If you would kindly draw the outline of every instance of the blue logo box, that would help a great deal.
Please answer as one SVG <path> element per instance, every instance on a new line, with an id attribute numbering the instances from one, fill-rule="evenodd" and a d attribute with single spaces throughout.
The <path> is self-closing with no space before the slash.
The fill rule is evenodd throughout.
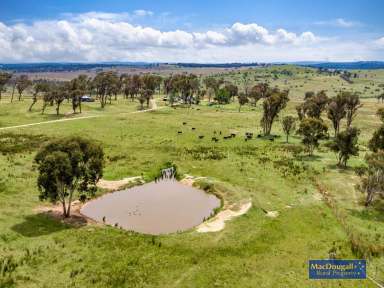
<path id="1" fill-rule="evenodd" d="M 340 260 L 330 259 L 328 260 L 309 260 L 309 279 L 366 279 L 366 260 Z"/>

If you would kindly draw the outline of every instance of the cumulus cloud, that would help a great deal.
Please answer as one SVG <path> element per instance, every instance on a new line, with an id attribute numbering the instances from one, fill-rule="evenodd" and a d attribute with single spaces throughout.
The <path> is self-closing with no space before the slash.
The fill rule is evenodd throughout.
<path id="1" fill-rule="evenodd" d="M 67 15 L 60 20 L 37 21 L 30 24 L 18 23 L 11 25 L 6 25 L 0 22 L 0 61 L 5 62 L 32 61 L 174 61 L 190 62 L 265 61 L 272 61 L 293 60 L 294 56 L 298 60 L 304 60 L 308 57 L 319 57 L 319 55 L 328 53 L 325 38 L 319 37 L 309 31 L 299 34 L 283 29 L 279 29 L 272 31 L 255 23 L 236 23 L 224 29 L 213 31 L 190 32 L 182 30 L 164 31 L 155 28 L 132 24 L 131 14 L 125 13 L 116 14 L 112 13 L 90 12 L 78 15 Z M 144 10 L 137 10 L 133 12 L 137 16 L 151 16 L 152 12 Z"/>

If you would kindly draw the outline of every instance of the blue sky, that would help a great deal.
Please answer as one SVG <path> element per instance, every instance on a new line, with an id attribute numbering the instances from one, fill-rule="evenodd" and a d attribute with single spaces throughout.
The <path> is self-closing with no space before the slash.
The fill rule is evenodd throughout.
<path id="1" fill-rule="evenodd" d="M 302 0 L 292 1 L 275 0 L 263 1 L 238 0 L 234 1 L 217 0 L 195 1 L 133 1 L 111 0 L 107 1 L 51 0 L 0 0 L 0 62 L 72 61 L 90 62 L 99 61 L 141 61 L 224 62 L 239 61 L 243 62 L 260 61 L 264 62 L 313 60 L 318 61 L 384 60 L 384 19 L 381 14 L 384 9 L 384 1 L 375 0 L 365 1 L 331 1 L 327 0 L 317 1 Z"/>

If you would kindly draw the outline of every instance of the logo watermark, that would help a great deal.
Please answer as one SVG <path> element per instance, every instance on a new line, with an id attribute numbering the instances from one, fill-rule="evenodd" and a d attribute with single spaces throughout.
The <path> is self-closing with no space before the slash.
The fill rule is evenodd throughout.
<path id="1" fill-rule="evenodd" d="M 309 279 L 366 279 L 366 260 L 342 260 L 331 259 L 327 260 L 309 260 Z"/>

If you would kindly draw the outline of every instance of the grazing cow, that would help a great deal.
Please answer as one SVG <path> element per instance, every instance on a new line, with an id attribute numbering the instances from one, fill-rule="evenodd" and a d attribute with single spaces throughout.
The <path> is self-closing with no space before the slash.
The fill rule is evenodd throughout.
<path id="1" fill-rule="evenodd" d="M 183 125 L 186 125 L 187 123 L 188 122 L 183 122 Z"/>
<path id="2" fill-rule="evenodd" d="M 199 139 L 203 139 L 204 137 L 204 135 L 200 135 L 199 138 Z"/>
<path id="3" fill-rule="evenodd" d="M 192 126 L 192 130 L 195 130 L 197 128 L 193 127 Z"/>
<path id="4" fill-rule="evenodd" d="M 262 136 L 263 135 L 259 134 L 258 133 L 257 138 L 261 138 Z"/>
<path id="5" fill-rule="evenodd" d="M 253 133 L 249 132 L 246 132 L 245 135 L 246 138 L 251 139 L 253 138 Z"/>
<path id="6" fill-rule="evenodd" d="M 219 134 L 222 135 L 222 131 L 219 131 Z"/>
<path id="7" fill-rule="evenodd" d="M 178 134 L 182 134 L 182 131 L 178 131 Z"/>

